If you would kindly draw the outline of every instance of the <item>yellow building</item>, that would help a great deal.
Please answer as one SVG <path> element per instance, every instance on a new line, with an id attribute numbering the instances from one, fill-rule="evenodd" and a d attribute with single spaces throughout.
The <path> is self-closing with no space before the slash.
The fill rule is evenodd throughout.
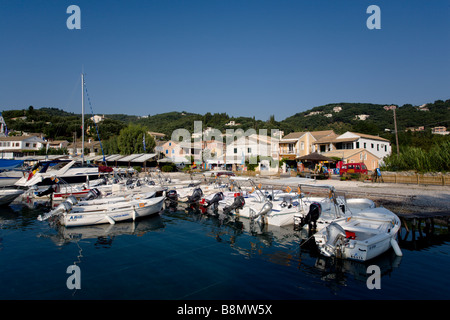
<path id="1" fill-rule="evenodd" d="M 337 135 L 331 130 L 326 130 L 324 131 L 300 132 L 294 132 L 290 133 L 279 140 L 279 152 L 280 160 L 282 159 L 295 160 L 299 157 L 309 154 L 316 151 L 315 142 L 326 137 L 333 138 Z"/>

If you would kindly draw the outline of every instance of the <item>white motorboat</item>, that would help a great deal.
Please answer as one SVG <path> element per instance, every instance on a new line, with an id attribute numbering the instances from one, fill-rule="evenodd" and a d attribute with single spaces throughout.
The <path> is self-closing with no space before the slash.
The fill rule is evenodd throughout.
<path id="1" fill-rule="evenodd" d="M 223 194 L 223 199 L 216 197 L 218 204 L 215 208 L 221 210 L 226 214 L 230 214 L 249 219 L 263 224 L 267 224 L 277 226 L 287 226 L 294 224 L 294 215 L 299 212 L 300 208 L 298 199 L 299 195 L 295 193 L 287 193 L 280 190 L 274 190 L 269 188 L 263 189 L 261 185 L 257 186 L 251 178 L 233 177 L 229 178 L 235 182 L 236 190 Z M 209 206 L 213 206 L 215 200 L 212 196 L 207 202 Z M 242 184 L 246 182 L 251 186 L 247 187 L 241 185 L 237 186 L 237 183 Z"/>
<path id="2" fill-rule="evenodd" d="M 21 187 L 42 186 L 47 186 L 55 184 L 58 179 L 60 179 L 69 184 L 84 183 L 90 180 L 94 180 L 108 173 L 100 171 L 98 167 L 91 164 L 87 164 L 76 160 L 51 160 L 49 161 L 40 161 L 22 178 L 17 181 L 14 185 Z"/>
<path id="3" fill-rule="evenodd" d="M 93 225 L 107 223 L 114 224 L 121 221 L 132 220 L 160 213 L 163 207 L 164 197 L 155 197 L 135 199 L 131 198 L 118 200 L 111 203 L 105 203 L 103 198 L 101 203 L 97 203 L 88 201 L 79 204 L 75 197 L 69 197 L 66 201 L 62 202 L 58 207 L 43 216 L 39 216 L 38 220 L 43 221 L 56 216 L 59 223 L 67 227 Z"/>
<path id="4" fill-rule="evenodd" d="M 24 190 L 16 189 L 0 189 L 0 205 L 8 205 L 12 202 L 18 197 L 24 193 Z"/>
<path id="5" fill-rule="evenodd" d="M 347 198 L 344 193 L 337 193 L 334 187 L 329 185 L 317 185 L 299 184 L 298 191 L 301 195 L 299 200 L 300 204 L 300 210 L 294 217 L 294 228 L 308 228 L 312 225 L 315 230 L 320 230 L 328 225 L 337 219 L 344 217 L 350 217 L 360 212 L 368 209 L 375 208 L 375 204 L 372 200 L 365 198 Z"/>
<path id="6" fill-rule="evenodd" d="M 396 240 L 398 231 L 401 229 L 400 220 L 395 214 L 383 207 L 378 207 L 364 210 L 350 217 L 343 217 L 335 220 L 326 227 L 321 229 L 314 235 L 315 241 L 320 251 L 324 256 L 363 261 L 366 261 L 374 258 L 385 252 L 392 247 L 398 256 L 402 255 L 401 250 Z"/>
<path id="7" fill-rule="evenodd" d="M 14 185 L 19 179 L 23 177 L 26 172 L 23 168 L 24 162 L 23 160 L 18 160 L 0 159 L 0 187 L 9 187 Z"/>

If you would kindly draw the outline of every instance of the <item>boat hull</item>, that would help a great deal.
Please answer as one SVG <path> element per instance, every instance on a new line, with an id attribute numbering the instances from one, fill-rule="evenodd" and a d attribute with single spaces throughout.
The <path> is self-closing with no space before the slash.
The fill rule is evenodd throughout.
<path id="1" fill-rule="evenodd" d="M 281 208 L 280 205 L 275 202 L 274 203 L 272 210 L 266 215 L 261 218 L 265 224 L 267 224 L 280 227 L 294 225 L 294 217 L 298 212 L 298 206 L 293 206 L 290 208 Z M 256 214 L 261 210 L 265 203 L 257 203 L 247 202 L 243 208 L 238 210 L 238 212 L 233 212 L 234 216 L 241 217 L 248 219 L 252 216 L 252 209 Z"/>
<path id="2" fill-rule="evenodd" d="M 19 189 L 3 189 L 1 190 L 0 191 L 0 205 L 8 205 L 18 197 L 22 194 L 24 193 L 24 191 Z"/>
<path id="3" fill-rule="evenodd" d="M 135 201 L 127 203 L 117 203 L 114 207 L 102 205 L 96 206 L 85 206 L 75 207 L 69 212 L 62 215 L 60 219 L 61 224 L 67 227 L 71 227 L 91 225 L 102 224 L 108 223 L 112 224 L 123 221 L 132 220 L 157 214 L 161 212 L 163 206 L 164 198 L 162 197 L 148 199 Z"/>
<path id="4" fill-rule="evenodd" d="M 367 210 L 348 218 L 337 219 L 331 224 L 319 231 L 313 236 L 321 254 L 329 257 L 334 256 L 339 258 L 363 261 L 370 260 L 382 254 L 393 247 L 396 252 L 401 252 L 396 242 L 398 232 L 400 229 L 400 220 L 396 215 L 384 208 L 380 207 Z M 341 235 L 337 236 L 333 235 L 333 225 L 337 225 L 342 230 Z"/>

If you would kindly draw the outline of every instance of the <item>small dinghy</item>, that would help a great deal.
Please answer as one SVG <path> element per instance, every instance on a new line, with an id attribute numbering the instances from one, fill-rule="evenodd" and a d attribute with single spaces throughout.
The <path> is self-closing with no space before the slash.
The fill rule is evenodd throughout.
<path id="1" fill-rule="evenodd" d="M 43 216 L 39 215 L 38 220 L 43 221 L 55 216 L 60 224 L 68 227 L 92 225 L 107 223 L 114 224 L 121 221 L 132 220 L 160 213 L 163 207 L 164 197 L 137 198 L 119 199 L 111 203 L 106 202 L 100 203 L 95 203 L 87 201 L 78 204 L 78 200 L 71 195 L 67 200 L 63 202 L 56 208 Z"/>
<path id="2" fill-rule="evenodd" d="M 362 261 L 366 261 L 374 258 L 385 252 L 392 247 L 397 255 L 401 257 L 402 253 L 397 242 L 397 234 L 401 227 L 399 218 L 395 214 L 383 207 L 377 207 L 364 210 L 350 217 L 345 217 L 335 220 L 326 227 L 320 230 L 314 235 L 315 241 L 322 255 L 329 257 L 335 257 Z"/>

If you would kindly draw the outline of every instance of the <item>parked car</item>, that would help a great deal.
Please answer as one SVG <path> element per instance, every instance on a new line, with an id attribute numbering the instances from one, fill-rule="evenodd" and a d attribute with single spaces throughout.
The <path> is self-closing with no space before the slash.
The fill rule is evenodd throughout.
<path id="1" fill-rule="evenodd" d="M 353 173 L 364 174 L 368 174 L 368 170 L 365 164 L 363 163 L 346 163 L 348 164 L 343 164 L 339 172 L 340 176 L 341 176 L 346 173 L 350 173 L 349 174 Z"/>

